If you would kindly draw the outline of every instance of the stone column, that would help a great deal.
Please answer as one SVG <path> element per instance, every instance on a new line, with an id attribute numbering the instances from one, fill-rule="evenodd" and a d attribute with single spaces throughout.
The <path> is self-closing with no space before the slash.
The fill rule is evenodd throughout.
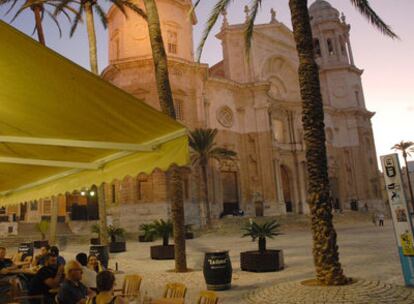
<path id="1" fill-rule="evenodd" d="M 280 161 L 278 160 L 274 160 L 275 176 L 276 189 L 277 199 L 277 204 L 279 205 L 280 213 L 284 214 L 285 212 L 286 214 L 286 208 L 284 208 L 284 206 L 285 202 L 283 193 L 282 180 L 280 166 Z"/>
<path id="2" fill-rule="evenodd" d="M 354 60 L 351 46 L 350 42 L 349 33 L 346 37 L 347 46 L 348 50 L 349 59 L 352 66 L 354 66 Z"/>
<path id="3" fill-rule="evenodd" d="M 58 196 L 52 196 L 51 201 L 51 213 L 50 226 L 49 233 L 50 231 L 49 241 L 50 245 L 56 245 L 57 237 L 57 228 L 58 208 Z"/>
<path id="4" fill-rule="evenodd" d="M 101 185 L 97 187 L 98 205 L 99 216 L 100 236 L 100 244 L 103 245 L 108 245 L 107 221 L 106 203 L 105 198 L 104 184 L 101 184 Z"/>

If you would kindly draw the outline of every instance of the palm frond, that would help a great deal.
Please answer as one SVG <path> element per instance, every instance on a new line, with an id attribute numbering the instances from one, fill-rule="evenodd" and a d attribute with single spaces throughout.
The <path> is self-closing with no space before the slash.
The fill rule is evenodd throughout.
<path id="1" fill-rule="evenodd" d="M 262 2 L 262 0 L 254 0 L 252 4 L 250 9 L 250 13 L 247 20 L 244 38 L 245 38 L 245 51 L 248 59 L 250 58 L 249 54 L 250 52 L 252 40 L 253 39 L 254 23 L 256 19 L 258 11 L 261 6 Z"/>
<path id="2" fill-rule="evenodd" d="M 378 30 L 387 36 L 388 36 L 394 39 L 399 37 L 391 30 L 390 26 L 385 23 L 371 7 L 368 0 L 350 0 L 352 4 L 353 5 L 357 8 L 362 15 L 367 18 L 369 22 L 375 26 Z"/>
<path id="3" fill-rule="evenodd" d="M 147 20 L 147 14 L 140 8 L 136 5 L 130 1 L 126 0 L 125 2 L 124 0 L 124 6 L 125 6 L 132 10 L 146 20 Z"/>
<path id="4" fill-rule="evenodd" d="M 213 9 L 207 21 L 205 30 L 203 32 L 200 42 L 199 46 L 197 48 L 197 61 L 199 62 L 201 58 L 202 52 L 207 39 L 212 29 L 216 23 L 220 14 L 222 14 L 233 0 L 218 0 Z"/>
<path id="5" fill-rule="evenodd" d="M 108 19 L 107 21 L 106 13 L 105 13 L 100 5 L 96 3 L 96 4 L 93 5 L 93 7 L 95 11 L 98 15 L 104 28 L 106 29 L 108 24 Z"/>

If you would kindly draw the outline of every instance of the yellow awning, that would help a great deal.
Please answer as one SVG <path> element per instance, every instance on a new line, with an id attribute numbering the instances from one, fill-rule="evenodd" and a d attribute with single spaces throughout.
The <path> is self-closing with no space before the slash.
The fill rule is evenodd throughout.
<path id="1" fill-rule="evenodd" d="M 149 173 L 156 168 L 166 170 L 171 164 L 184 165 L 188 163 L 188 147 L 185 127 L 161 113 L 54 52 L 0 21 L 0 206 L 18 203 L 64 193 L 85 187 L 136 175 L 142 172 Z"/>

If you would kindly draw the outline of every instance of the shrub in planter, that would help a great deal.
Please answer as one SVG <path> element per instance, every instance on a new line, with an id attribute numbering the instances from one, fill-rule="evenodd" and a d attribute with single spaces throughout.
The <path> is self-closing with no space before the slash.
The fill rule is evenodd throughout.
<path id="1" fill-rule="evenodd" d="M 109 252 L 113 253 L 126 251 L 125 232 L 126 231 L 122 228 L 111 225 L 107 227 L 108 235 L 110 238 L 109 248 Z"/>
<path id="2" fill-rule="evenodd" d="M 270 250 L 266 248 L 266 238 L 272 238 L 280 234 L 278 231 L 280 225 L 274 220 L 263 224 L 259 224 L 255 222 L 251 222 L 243 228 L 244 232 L 243 237 L 250 236 L 254 242 L 258 238 L 258 251 L 251 251 L 241 252 L 240 257 L 241 269 L 245 271 L 261 272 L 265 272 L 282 270 L 284 267 L 283 254 L 283 250 Z"/>
<path id="3" fill-rule="evenodd" d="M 100 228 L 99 224 L 95 224 L 91 226 L 91 233 L 98 237 L 96 237 L 90 238 L 90 244 L 93 245 L 99 245 L 100 243 Z"/>
<path id="4" fill-rule="evenodd" d="M 140 228 L 139 242 L 150 242 L 154 241 L 156 233 L 155 229 L 153 224 L 141 224 L 139 228 Z"/>
<path id="5" fill-rule="evenodd" d="M 36 224 L 36 228 L 37 228 L 41 235 L 41 240 L 38 240 L 34 241 L 34 247 L 38 249 L 42 247 L 48 246 L 49 244 L 48 240 L 46 240 L 46 234 L 49 229 L 49 222 L 44 220 L 42 220 L 42 221 Z"/>
<path id="6" fill-rule="evenodd" d="M 154 231 L 156 232 L 156 236 L 161 237 L 163 241 L 163 245 L 151 246 L 150 248 L 151 258 L 154 259 L 164 260 L 167 259 L 174 259 L 174 245 L 169 245 L 169 238 L 171 235 L 173 230 L 173 226 L 171 220 L 165 221 L 163 219 L 159 220 L 155 220 L 153 223 Z"/>

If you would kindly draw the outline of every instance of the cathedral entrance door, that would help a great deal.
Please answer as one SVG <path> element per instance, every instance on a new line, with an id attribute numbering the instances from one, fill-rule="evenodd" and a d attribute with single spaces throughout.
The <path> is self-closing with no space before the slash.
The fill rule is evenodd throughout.
<path id="1" fill-rule="evenodd" d="M 238 186 L 237 173 L 232 171 L 222 171 L 221 174 L 223 190 L 223 215 L 232 214 L 239 209 Z"/>
<path id="2" fill-rule="evenodd" d="M 293 212 L 293 206 L 291 192 L 291 188 L 289 174 L 288 169 L 284 166 L 282 164 L 281 169 L 281 174 L 282 182 L 283 194 L 286 208 L 286 212 Z"/>

